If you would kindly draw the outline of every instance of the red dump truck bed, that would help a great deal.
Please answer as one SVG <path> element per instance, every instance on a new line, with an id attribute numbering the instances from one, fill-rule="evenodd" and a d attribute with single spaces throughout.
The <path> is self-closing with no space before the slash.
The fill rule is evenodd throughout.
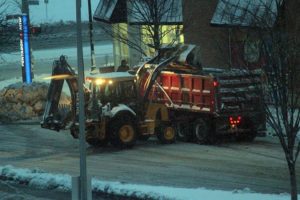
<path id="1" fill-rule="evenodd" d="M 215 87 L 217 83 L 212 76 L 206 75 L 185 74 L 170 72 L 162 72 L 158 78 L 156 83 L 153 87 L 150 97 L 151 100 L 161 102 L 166 104 L 169 108 L 189 110 L 195 112 L 214 112 L 215 110 L 214 101 L 215 103 Z"/>

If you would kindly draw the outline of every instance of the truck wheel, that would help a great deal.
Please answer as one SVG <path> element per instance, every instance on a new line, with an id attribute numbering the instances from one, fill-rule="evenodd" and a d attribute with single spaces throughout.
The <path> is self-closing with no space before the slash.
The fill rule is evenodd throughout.
<path id="1" fill-rule="evenodd" d="M 199 144 L 205 144 L 209 142 L 209 128 L 207 124 L 203 119 L 198 119 L 200 120 L 196 120 L 193 125 L 193 133 L 195 141 Z"/>
<path id="2" fill-rule="evenodd" d="M 157 132 L 157 136 L 161 143 L 165 144 L 169 144 L 174 143 L 176 139 L 176 135 L 175 131 L 173 127 L 169 125 L 162 125 L 159 127 L 157 127 L 156 134 Z"/>
<path id="3" fill-rule="evenodd" d="M 133 122 L 130 118 L 119 118 L 115 120 L 110 124 L 111 129 L 110 140 L 110 141 L 113 146 L 120 148 L 129 148 L 133 146 L 136 142 L 137 137 L 136 130 L 136 129 Z"/>
<path id="4" fill-rule="evenodd" d="M 178 123 L 176 126 L 176 131 L 177 139 L 179 139 L 181 141 L 186 142 L 191 141 L 192 137 L 191 130 L 189 126 L 189 124 L 185 123 Z"/>

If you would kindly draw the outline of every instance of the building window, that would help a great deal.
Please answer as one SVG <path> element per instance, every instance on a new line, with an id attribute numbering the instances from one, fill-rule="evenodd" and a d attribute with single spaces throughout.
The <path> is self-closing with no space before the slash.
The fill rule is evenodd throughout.
<path id="1" fill-rule="evenodd" d="M 244 45 L 244 60 L 249 63 L 257 63 L 260 59 L 260 55 L 261 41 L 258 39 L 249 39 L 249 38 L 245 40 Z"/>
<path id="2" fill-rule="evenodd" d="M 160 32 L 161 44 L 164 45 L 175 44 L 184 43 L 183 29 L 183 25 L 161 25 L 160 28 Z M 152 48 L 150 48 L 148 44 L 153 45 L 153 38 L 149 32 L 149 27 L 148 27 L 145 25 L 144 24 L 141 28 L 141 37 L 144 44 L 146 44 L 146 46 L 144 48 L 147 55 L 152 56 L 155 52 L 156 51 Z"/>

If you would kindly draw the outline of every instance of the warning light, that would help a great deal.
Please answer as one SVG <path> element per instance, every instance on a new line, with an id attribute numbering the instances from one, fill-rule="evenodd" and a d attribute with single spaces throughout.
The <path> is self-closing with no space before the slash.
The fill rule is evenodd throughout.
<path id="1" fill-rule="evenodd" d="M 218 82 L 216 81 L 214 81 L 213 84 L 214 87 L 217 87 L 218 86 Z"/>
<path id="2" fill-rule="evenodd" d="M 242 117 L 240 116 L 236 117 L 229 117 L 229 122 L 231 127 L 233 128 L 240 124 L 241 122 Z"/>

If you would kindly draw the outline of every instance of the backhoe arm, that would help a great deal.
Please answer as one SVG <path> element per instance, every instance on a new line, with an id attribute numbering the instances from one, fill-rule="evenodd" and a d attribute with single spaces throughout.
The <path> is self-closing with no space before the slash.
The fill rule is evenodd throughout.
<path id="1" fill-rule="evenodd" d="M 76 113 L 77 108 L 76 104 L 77 100 L 78 88 L 77 78 L 74 71 L 69 65 L 66 60 L 64 56 L 61 56 L 59 60 L 54 61 L 53 66 L 51 80 L 50 85 L 48 90 L 47 99 L 46 103 L 43 117 L 41 123 L 41 127 L 44 128 L 58 131 L 65 128 L 70 123 L 75 123 Z M 71 101 L 70 105 L 60 105 L 59 103 L 63 88 L 64 81 L 66 81 L 68 86 L 70 90 L 71 97 Z"/>

